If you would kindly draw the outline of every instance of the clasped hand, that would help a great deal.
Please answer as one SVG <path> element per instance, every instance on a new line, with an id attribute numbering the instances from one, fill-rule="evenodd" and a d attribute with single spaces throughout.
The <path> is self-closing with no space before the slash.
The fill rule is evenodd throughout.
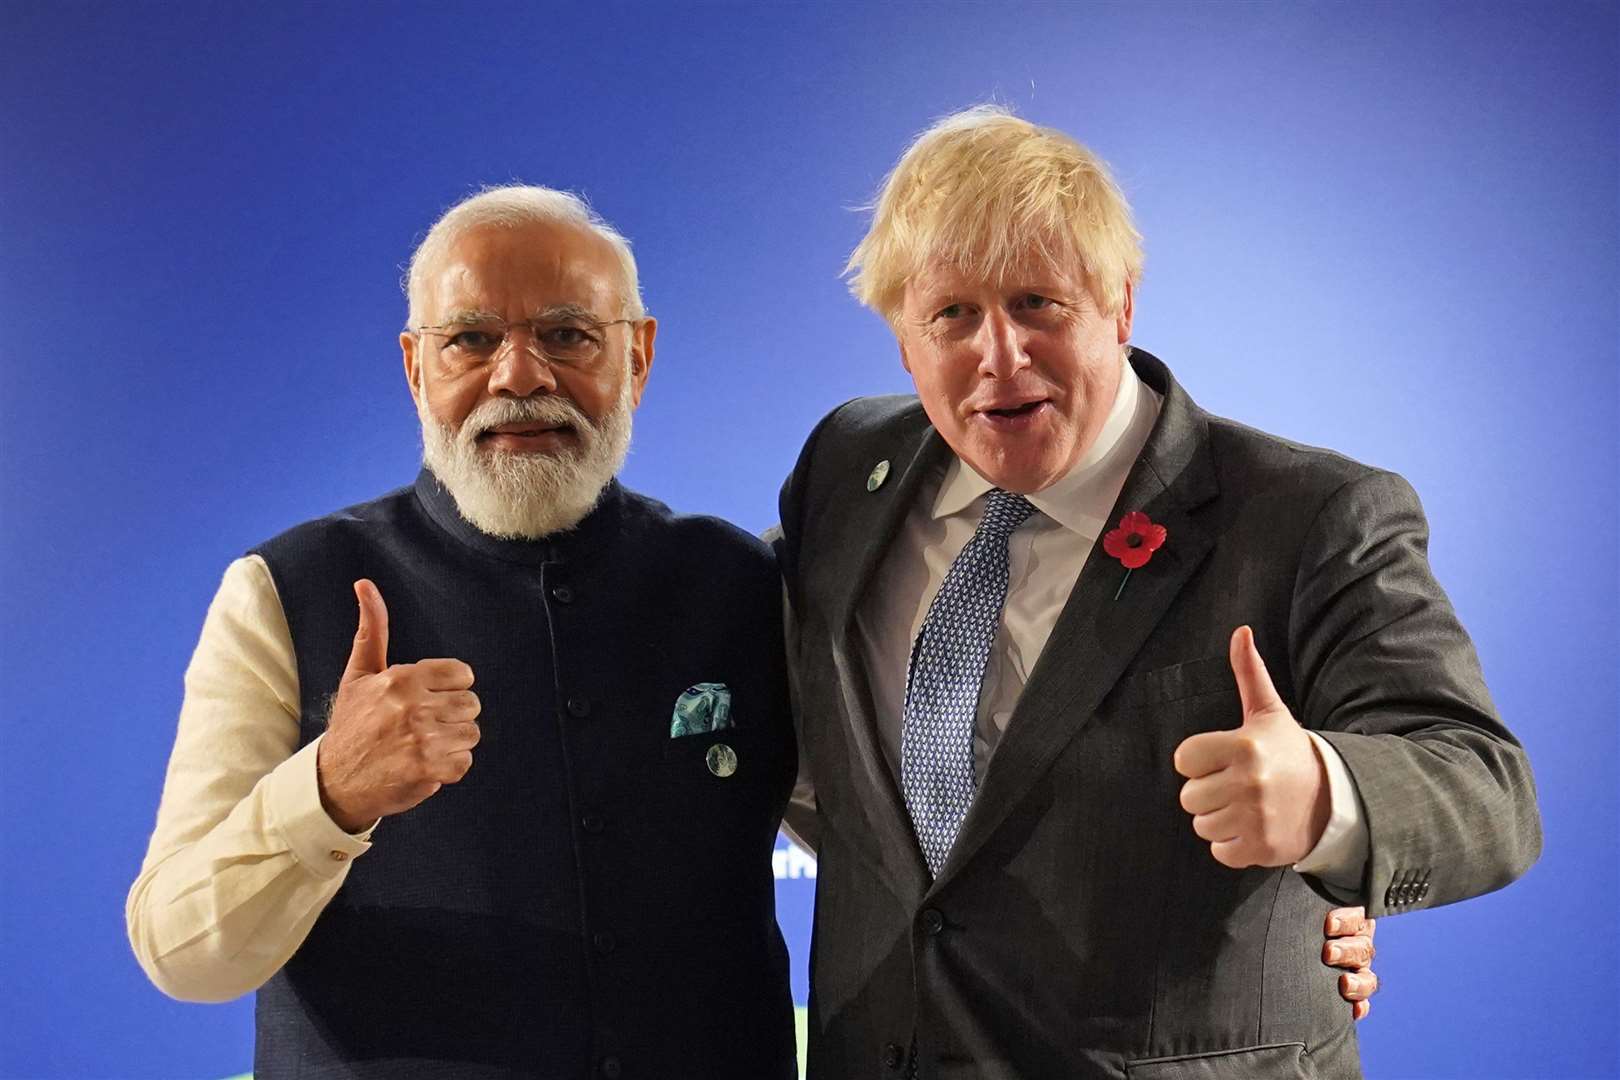
<path id="1" fill-rule="evenodd" d="M 480 733 L 476 720 L 481 704 L 471 689 L 475 677 L 469 665 L 457 659 L 428 659 L 408 664 L 387 665 L 388 611 L 374 583 L 362 578 L 354 583 L 360 622 L 316 759 L 322 803 L 330 816 L 345 832 L 358 832 L 383 817 L 409 810 L 468 772 Z"/>
<path id="2" fill-rule="evenodd" d="M 1327 774 L 1314 743 L 1277 694 L 1248 626 L 1241 626 L 1231 636 L 1229 655 L 1242 706 L 1242 726 L 1232 730 L 1201 733 L 1185 739 L 1174 753 L 1174 768 L 1188 780 L 1181 789 L 1180 804 L 1193 818 L 1193 828 L 1219 862 L 1232 868 L 1286 866 L 1302 860 L 1316 845 L 1327 825 L 1330 808 Z"/>

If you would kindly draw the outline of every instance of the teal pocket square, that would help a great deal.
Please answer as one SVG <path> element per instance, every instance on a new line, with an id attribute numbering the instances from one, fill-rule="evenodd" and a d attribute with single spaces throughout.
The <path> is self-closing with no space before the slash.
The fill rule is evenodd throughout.
<path id="1" fill-rule="evenodd" d="M 671 738 L 722 730 L 732 727 L 731 715 L 731 692 L 724 683 L 701 682 L 690 687 L 678 697 L 675 703 L 670 731 Z"/>

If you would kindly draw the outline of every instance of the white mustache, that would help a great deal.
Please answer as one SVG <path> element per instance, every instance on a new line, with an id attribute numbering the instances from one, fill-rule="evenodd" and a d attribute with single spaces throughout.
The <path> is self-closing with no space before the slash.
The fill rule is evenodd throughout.
<path id="1" fill-rule="evenodd" d="M 566 424 L 585 434 L 596 434 L 596 427 L 577 405 L 563 398 L 551 396 L 520 398 L 495 398 L 478 405 L 462 423 L 459 435 L 465 441 L 470 441 L 493 428 L 505 424 L 535 422 L 551 426 Z"/>

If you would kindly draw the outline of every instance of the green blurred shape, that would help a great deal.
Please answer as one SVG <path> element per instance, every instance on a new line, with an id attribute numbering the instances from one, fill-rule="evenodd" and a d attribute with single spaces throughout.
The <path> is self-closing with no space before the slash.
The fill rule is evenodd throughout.
<path id="1" fill-rule="evenodd" d="M 808 1018 L 807 1007 L 795 1007 L 796 1039 L 799 1068 L 799 1073 L 802 1080 L 806 1073 L 807 1034 Z"/>

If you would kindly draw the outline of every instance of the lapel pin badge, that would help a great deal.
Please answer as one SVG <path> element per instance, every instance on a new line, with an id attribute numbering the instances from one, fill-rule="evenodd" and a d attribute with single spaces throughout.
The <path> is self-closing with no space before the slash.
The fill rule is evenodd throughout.
<path id="1" fill-rule="evenodd" d="M 1132 572 L 1148 563 L 1154 554 L 1167 540 L 1167 531 L 1164 526 L 1153 522 L 1148 515 L 1140 511 L 1130 511 L 1121 518 L 1119 527 L 1107 533 L 1103 538 L 1103 547 L 1106 553 L 1120 562 L 1126 571 L 1113 598 L 1119 599 Z"/>
<path id="2" fill-rule="evenodd" d="M 889 474 L 891 466 L 889 459 L 883 459 L 876 464 L 867 478 L 866 485 L 867 492 L 874 492 L 883 485 Z"/>
<path id="3" fill-rule="evenodd" d="M 709 770 L 715 777 L 724 778 L 732 776 L 736 772 L 738 765 L 738 758 L 736 752 L 729 745 L 722 743 L 716 743 L 709 748 L 706 755 L 706 763 Z"/>

